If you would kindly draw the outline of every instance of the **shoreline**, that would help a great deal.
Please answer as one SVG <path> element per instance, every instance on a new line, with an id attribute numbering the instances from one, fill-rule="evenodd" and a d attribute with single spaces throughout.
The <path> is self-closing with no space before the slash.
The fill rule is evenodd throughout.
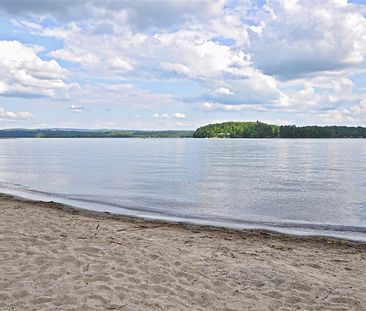
<path id="1" fill-rule="evenodd" d="M 362 310 L 366 309 L 366 278 L 366 243 L 323 237 L 302 237 L 255 230 L 235 230 L 157 221 L 152 221 L 73 208 L 58 203 L 34 201 L 0 193 L 0 310 L 212 310 L 216 311 L 223 310 Z"/>
<path id="2" fill-rule="evenodd" d="M 245 233 L 262 234 L 288 237 L 309 239 L 313 238 L 316 239 L 340 241 L 359 243 L 366 245 L 366 240 L 347 238 L 348 237 L 334 236 L 325 234 L 309 233 L 284 232 L 284 229 L 295 230 L 293 227 L 284 227 L 260 228 L 265 226 L 272 227 L 266 223 L 254 222 L 246 224 L 253 227 L 243 228 L 238 228 L 221 225 L 199 223 L 199 222 L 194 223 L 195 220 L 179 218 L 183 220 L 163 219 L 159 219 L 154 217 L 144 216 L 138 216 L 122 214 L 105 211 L 99 211 L 82 207 L 78 207 L 70 204 L 58 202 L 51 200 L 35 199 L 24 197 L 21 195 L 3 192 L 0 192 L 0 199 L 7 196 L 26 203 L 39 203 L 44 204 L 48 207 L 51 207 L 63 210 L 69 213 L 78 213 L 79 215 L 83 215 L 95 217 L 105 217 L 115 219 L 119 219 L 123 221 L 131 221 L 150 222 L 163 225 L 166 224 L 181 226 L 189 228 L 200 228 L 208 230 L 215 230 L 233 233 Z M 299 230 L 317 230 L 313 228 L 304 226 L 305 227 L 295 227 Z M 355 231 L 356 234 L 361 232 Z M 327 231 L 331 229 L 323 229 Z"/>

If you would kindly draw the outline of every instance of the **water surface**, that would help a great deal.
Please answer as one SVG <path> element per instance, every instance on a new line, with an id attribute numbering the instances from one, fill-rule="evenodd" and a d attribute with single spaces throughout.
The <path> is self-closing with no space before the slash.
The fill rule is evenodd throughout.
<path id="1" fill-rule="evenodd" d="M 366 140 L 357 139 L 137 139 L 8 139 L 0 141 L 0 191 L 37 199 L 52 200 L 85 208 L 129 215 L 238 228 L 265 228 L 288 233 L 329 235 L 366 241 Z"/>

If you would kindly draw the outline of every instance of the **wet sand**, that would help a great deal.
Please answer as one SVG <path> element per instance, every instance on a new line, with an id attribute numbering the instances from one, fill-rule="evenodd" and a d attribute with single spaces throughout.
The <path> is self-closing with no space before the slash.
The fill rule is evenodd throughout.
<path id="1" fill-rule="evenodd" d="M 61 204 L 29 201 L 0 193 L 0 310 L 216 310 L 366 310 L 366 244 L 328 238 L 304 237 L 295 237 L 260 231 L 236 231 L 139 220 L 71 209 Z"/>

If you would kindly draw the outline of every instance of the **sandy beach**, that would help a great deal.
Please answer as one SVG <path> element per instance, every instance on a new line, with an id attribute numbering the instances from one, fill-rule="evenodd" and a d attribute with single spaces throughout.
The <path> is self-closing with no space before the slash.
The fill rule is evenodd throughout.
<path id="1" fill-rule="evenodd" d="M 2 194 L 0 200 L 0 310 L 319 310 L 366 310 L 366 244 L 326 238 L 294 237 L 265 232 L 251 231 L 242 232 L 176 224 L 169 224 L 84 212 L 66 207 L 60 204 L 29 201 Z"/>

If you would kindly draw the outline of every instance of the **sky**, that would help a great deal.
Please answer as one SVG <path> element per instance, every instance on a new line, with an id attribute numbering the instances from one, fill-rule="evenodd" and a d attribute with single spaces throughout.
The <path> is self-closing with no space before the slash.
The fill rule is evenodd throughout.
<path id="1" fill-rule="evenodd" d="M 0 0 L 0 128 L 36 128 L 173 129 L 193 129 L 209 123 L 228 121 L 262 121 L 276 124 L 319 125 L 349 125 L 366 126 L 366 0 L 215 0 L 103 0 Z"/>

